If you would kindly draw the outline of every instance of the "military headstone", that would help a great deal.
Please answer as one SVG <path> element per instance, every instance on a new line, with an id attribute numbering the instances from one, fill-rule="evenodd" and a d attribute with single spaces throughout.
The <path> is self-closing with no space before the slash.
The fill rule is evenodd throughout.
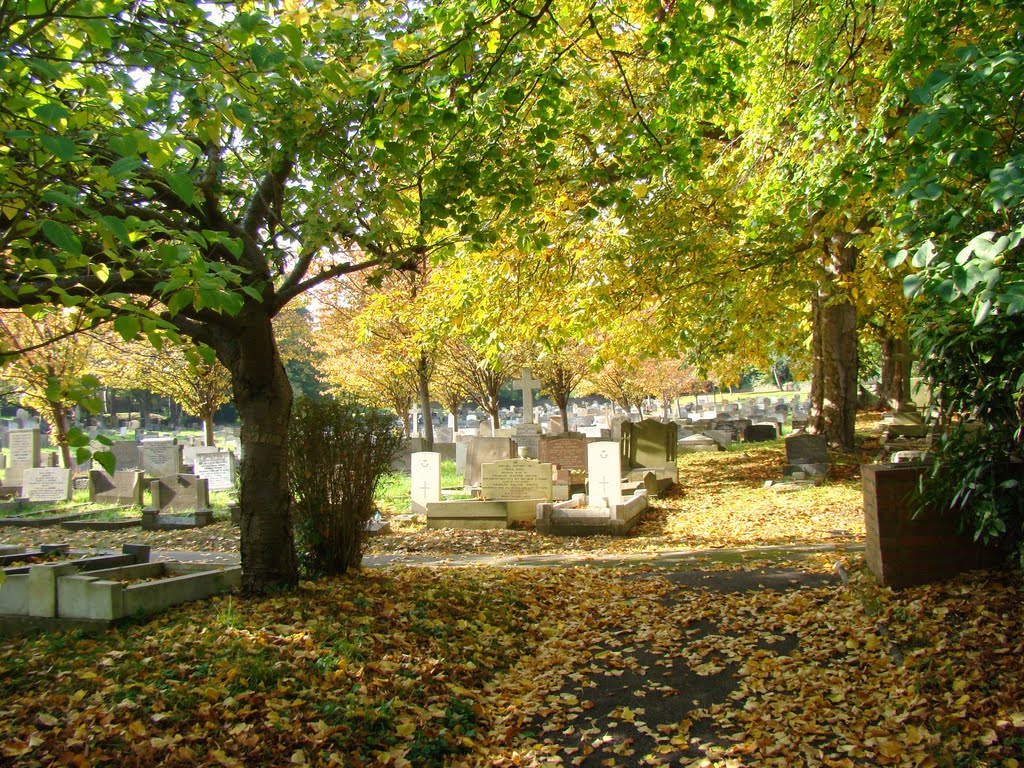
<path id="1" fill-rule="evenodd" d="M 622 501 L 621 483 L 622 473 L 620 443 L 609 441 L 590 442 L 587 447 L 588 485 L 588 501 L 591 507 L 609 507 Z"/>
<path id="2" fill-rule="evenodd" d="M 440 502 L 441 485 L 440 454 L 435 452 L 416 452 L 411 455 L 411 489 L 412 513 L 426 514 L 428 503 Z"/>

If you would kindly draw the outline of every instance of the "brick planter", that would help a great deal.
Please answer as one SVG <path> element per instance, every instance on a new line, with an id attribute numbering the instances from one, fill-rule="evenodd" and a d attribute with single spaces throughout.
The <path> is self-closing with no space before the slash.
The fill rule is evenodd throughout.
<path id="1" fill-rule="evenodd" d="M 866 535 L 866 558 L 869 568 L 881 585 L 899 588 L 948 579 L 963 571 L 997 566 L 1000 560 L 998 552 L 980 545 L 969 536 L 957 532 L 958 520 L 953 513 L 927 508 L 913 518 L 918 480 L 926 470 L 924 466 L 909 464 L 877 464 L 861 466 Z"/>

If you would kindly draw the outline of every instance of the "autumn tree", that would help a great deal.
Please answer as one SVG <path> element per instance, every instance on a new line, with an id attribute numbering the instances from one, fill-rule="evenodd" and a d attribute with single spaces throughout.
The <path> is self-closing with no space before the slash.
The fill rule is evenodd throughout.
<path id="1" fill-rule="evenodd" d="M 117 388 L 144 389 L 172 399 L 180 405 L 185 412 L 203 421 L 205 445 L 214 446 L 214 416 L 217 410 L 231 399 L 231 382 L 228 372 L 215 358 L 210 349 L 201 349 L 191 344 L 167 344 L 157 348 L 141 341 L 127 342 L 108 333 L 98 338 L 94 345 L 95 355 L 91 362 L 91 370 L 103 383 Z"/>
<path id="2" fill-rule="evenodd" d="M 69 436 L 69 415 L 72 408 L 81 401 L 83 394 L 80 390 L 82 380 L 89 372 L 94 350 L 93 335 L 84 332 L 92 327 L 91 320 L 72 308 L 59 313 L 42 313 L 33 317 L 16 310 L 0 310 L 0 354 L 3 360 L 3 373 L 8 382 L 14 385 L 18 401 L 41 414 L 52 426 L 54 439 L 60 450 L 64 468 L 73 468 Z"/>
<path id="3" fill-rule="evenodd" d="M 5 254 L 2 302 L 5 306 L 77 306 L 93 316 L 113 318 L 120 333 L 155 335 L 167 327 L 210 347 L 231 376 L 234 401 L 242 420 L 241 549 L 244 587 L 251 592 L 297 584 L 285 452 L 292 393 L 274 336 L 272 319 L 297 296 L 341 274 L 408 266 L 436 236 L 486 239 L 499 214 L 522 207 L 530 194 L 529 177 L 557 165 L 553 143 L 540 134 L 515 145 L 515 153 L 498 152 L 500 133 L 545 130 L 567 107 L 559 101 L 565 82 L 548 70 L 590 26 L 568 2 L 557 24 L 548 5 L 481 3 L 470 11 L 461 4 L 371 5 L 340 15 L 327 6 L 210 6 L 171 0 L 98 9 L 91 0 L 71 0 L 37 9 L 19 1 L 0 8 L 3 96 L 0 125 L 9 142 L 1 158 L 0 250 Z"/>

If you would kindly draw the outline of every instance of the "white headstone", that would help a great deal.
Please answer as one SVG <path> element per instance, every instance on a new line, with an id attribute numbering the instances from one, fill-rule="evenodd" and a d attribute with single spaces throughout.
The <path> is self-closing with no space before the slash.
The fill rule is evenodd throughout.
<path id="1" fill-rule="evenodd" d="M 70 469 L 54 468 L 28 468 L 23 471 L 22 482 L 23 493 L 31 501 L 67 501 L 71 499 L 72 490 L 71 483 L 71 473 Z"/>
<path id="2" fill-rule="evenodd" d="M 621 459 L 619 443 L 611 441 L 592 442 L 587 446 L 588 488 L 589 505 L 593 507 L 608 507 L 622 501 L 621 483 Z"/>
<path id="3" fill-rule="evenodd" d="M 414 452 L 410 456 L 412 512 L 425 514 L 427 510 L 427 504 L 440 501 L 441 476 L 440 467 L 440 454 L 435 452 Z"/>
<path id="4" fill-rule="evenodd" d="M 521 378 L 512 383 L 513 388 L 523 391 L 523 416 L 522 423 L 528 424 L 533 423 L 533 390 L 541 388 L 541 381 L 533 377 L 532 370 L 528 368 L 523 368 L 521 374 Z"/>
<path id="5" fill-rule="evenodd" d="M 208 490 L 228 490 L 234 488 L 236 477 L 236 464 L 233 453 L 228 451 L 220 452 L 197 452 L 194 456 L 194 474 L 208 480 Z"/>

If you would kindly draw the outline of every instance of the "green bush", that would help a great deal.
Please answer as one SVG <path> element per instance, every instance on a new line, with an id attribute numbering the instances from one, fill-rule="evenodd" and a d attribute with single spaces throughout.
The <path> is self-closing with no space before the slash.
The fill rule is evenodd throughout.
<path id="1" fill-rule="evenodd" d="M 374 490 L 404 440 L 391 415 L 350 400 L 318 400 L 304 399 L 295 404 L 288 444 L 296 546 L 300 565 L 308 576 L 343 574 L 348 568 L 360 565 L 366 525 L 373 515 Z"/>

